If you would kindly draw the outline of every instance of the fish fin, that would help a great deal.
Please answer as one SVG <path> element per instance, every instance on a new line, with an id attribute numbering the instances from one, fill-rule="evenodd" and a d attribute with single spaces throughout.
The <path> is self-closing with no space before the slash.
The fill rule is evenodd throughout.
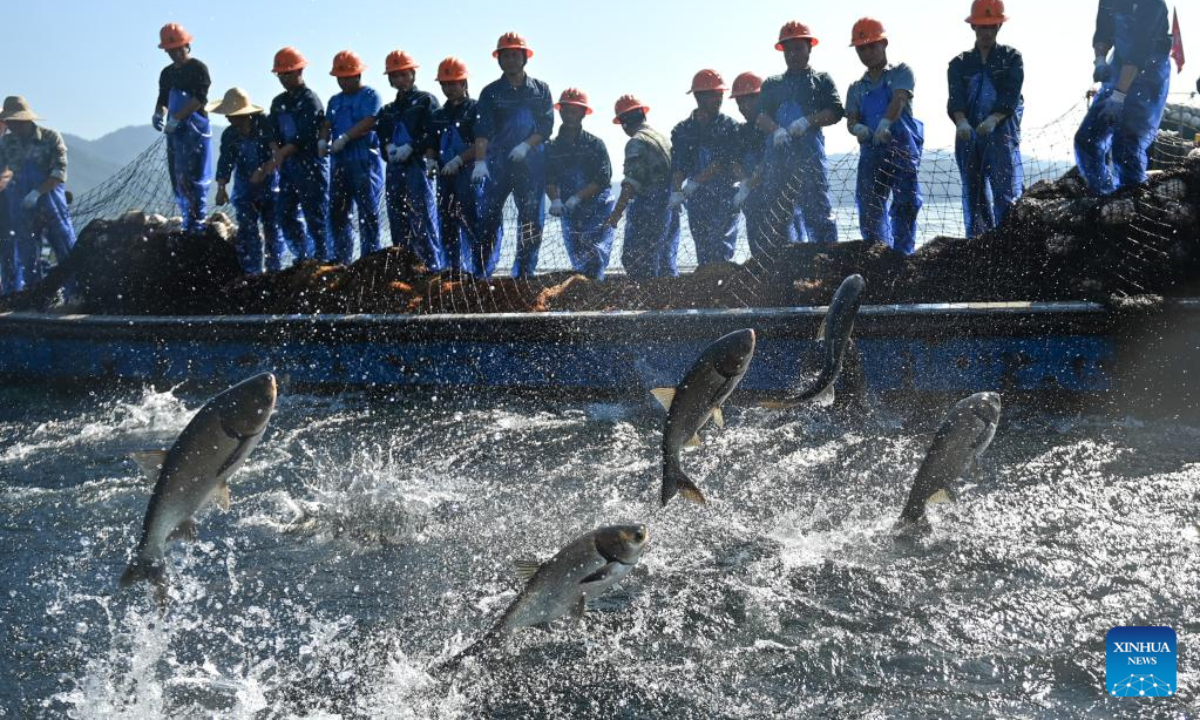
<path id="1" fill-rule="evenodd" d="M 218 470 L 216 474 L 219 476 L 225 475 L 230 469 L 241 463 L 248 456 L 252 444 L 258 436 L 248 436 L 241 439 L 238 445 Z"/>
<path id="2" fill-rule="evenodd" d="M 953 498 L 947 489 L 941 489 L 937 491 L 926 500 L 926 504 L 936 504 L 952 502 Z"/>
<path id="3" fill-rule="evenodd" d="M 661 502 L 664 507 L 676 494 L 682 494 L 686 499 L 702 504 L 706 502 L 701 492 L 684 472 L 675 463 L 666 463 L 664 467 L 664 474 L 661 492 Z"/>
<path id="4" fill-rule="evenodd" d="M 571 609 L 570 614 L 571 619 L 576 622 L 581 622 L 586 612 L 586 595 L 581 595 L 579 599 Z"/>
<path id="5" fill-rule="evenodd" d="M 676 392 L 676 388 L 655 388 L 650 391 L 655 400 L 659 402 L 665 410 L 669 410 L 673 402 Z"/>
<path id="6" fill-rule="evenodd" d="M 834 383 L 831 382 L 826 388 L 812 398 L 813 403 L 820 406 L 827 406 L 833 403 L 835 399 L 835 394 Z"/>
<path id="7" fill-rule="evenodd" d="M 131 457 L 139 467 L 146 479 L 153 483 L 157 482 L 162 470 L 168 451 L 163 449 L 148 449 L 131 453 Z"/>
<path id="8" fill-rule="evenodd" d="M 689 479 L 681 479 L 678 484 L 678 491 L 681 496 L 687 500 L 701 504 L 706 504 L 706 500 L 698 487 L 693 484 Z"/>
<path id="9" fill-rule="evenodd" d="M 194 542 L 197 538 L 197 525 L 193 519 L 189 519 L 180 523 L 167 537 L 167 541 L 181 540 L 189 542 Z"/>
<path id="10" fill-rule="evenodd" d="M 693 448 L 702 446 L 702 442 L 698 434 L 696 434 L 684 444 L 684 447 L 689 447 Z"/>
<path id="11" fill-rule="evenodd" d="M 529 580 L 537 573 L 541 566 L 541 563 L 535 559 L 527 558 L 518 558 L 513 561 L 513 563 L 517 576 L 523 580 Z"/>
<path id="12" fill-rule="evenodd" d="M 723 429 L 725 426 L 725 422 L 721 408 L 717 407 L 713 411 L 711 416 L 713 421 L 718 427 Z"/>
<path id="13" fill-rule="evenodd" d="M 828 316 L 828 314 L 823 318 L 818 330 L 818 332 L 816 336 L 816 340 L 820 341 L 824 341 L 826 339 Z"/>
<path id="14" fill-rule="evenodd" d="M 227 481 L 223 481 L 218 485 L 213 494 L 213 499 L 223 512 L 228 512 L 231 507 L 231 492 Z"/>
<path id="15" fill-rule="evenodd" d="M 162 563 L 154 559 L 138 558 L 129 564 L 120 579 L 120 587 L 125 588 L 141 581 L 150 581 L 157 587 L 166 588 L 166 574 Z"/>

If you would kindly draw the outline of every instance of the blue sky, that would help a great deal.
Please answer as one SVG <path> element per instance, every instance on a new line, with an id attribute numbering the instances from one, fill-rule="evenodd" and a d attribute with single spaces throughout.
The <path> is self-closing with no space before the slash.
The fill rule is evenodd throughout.
<path id="1" fill-rule="evenodd" d="M 193 4 L 133 1 L 86 2 L 72 0 L 56 3 L 9 2 L 5 10 L 6 35 L 0 65 L 0 94 L 24 94 L 51 127 L 91 138 L 130 124 L 146 124 L 153 107 L 158 73 L 168 60 L 156 46 L 159 27 L 168 20 L 182 23 L 195 35 L 194 52 L 212 70 L 214 98 L 235 84 L 244 87 L 263 106 L 280 90 L 270 70 L 274 52 L 284 45 L 297 45 L 312 63 L 305 77 L 326 100 L 337 88 L 327 69 L 334 54 L 345 47 L 359 52 L 370 66 L 366 79 L 389 100 L 393 94 L 382 74 L 384 56 L 397 47 L 413 53 L 421 64 L 417 85 L 441 96 L 433 77 L 439 60 L 450 54 L 465 58 L 473 74 L 472 94 L 500 74 L 490 53 L 500 33 L 514 29 L 527 36 L 536 53 L 527 70 L 559 90 L 577 85 L 589 93 L 597 110 L 587 126 L 606 140 L 615 157 L 625 137 L 610 123 L 612 104 L 620 94 L 633 91 L 652 106 L 651 122 L 667 130 L 695 107 L 686 92 L 694 71 L 713 66 L 729 80 L 746 69 L 765 75 L 783 71 L 782 56 L 772 48 L 780 25 L 792 18 L 808 22 L 821 40 L 812 64 L 832 74 L 841 92 L 864 71 L 848 43 L 852 23 L 864 14 L 881 18 L 891 35 L 889 59 L 910 63 L 917 76 L 916 114 L 926 122 L 929 148 L 952 144 L 953 126 L 944 113 L 946 64 L 955 54 L 970 47 L 974 37 L 963 20 L 970 10 L 968 1 L 812 3 L 769 1 L 715 3 L 612 0 L 603 3 L 458 1 L 429 3 L 227 0 Z M 1012 0 L 1000 41 L 1017 47 L 1026 57 L 1026 129 L 1044 125 L 1076 103 L 1089 86 L 1092 54 L 1090 47 L 1096 4 L 1095 0 Z M 1181 19 L 1190 62 L 1182 75 L 1173 75 L 1174 91 L 1191 91 L 1200 68 L 1200 8 L 1182 7 Z M 839 128 L 828 133 L 832 151 L 851 150 L 853 139 Z M 726 101 L 725 111 L 738 118 L 735 104 Z"/>

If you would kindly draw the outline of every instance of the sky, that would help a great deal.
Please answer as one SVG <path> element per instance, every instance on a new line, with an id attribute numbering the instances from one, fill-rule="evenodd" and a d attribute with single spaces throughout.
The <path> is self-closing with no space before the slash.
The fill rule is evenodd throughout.
<path id="1" fill-rule="evenodd" d="M 440 60 L 453 54 L 464 59 L 472 72 L 472 95 L 500 75 L 491 53 L 500 34 L 513 29 L 525 35 L 536 53 L 526 71 L 549 84 L 555 94 L 572 85 L 587 91 L 597 112 L 584 126 L 604 139 L 615 158 L 626 138 L 611 122 L 615 98 L 631 91 L 651 106 L 650 123 L 666 131 L 695 108 L 688 90 L 693 73 L 711 66 L 729 82 L 748 69 L 765 76 L 784 71 L 782 55 L 773 48 L 781 24 L 795 18 L 809 24 L 821 42 L 812 54 L 813 67 L 830 73 L 842 94 L 864 71 L 848 41 L 853 23 L 865 14 L 882 19 L 890 35 L 889 60 L 910 64 L 916 75 L 915 115 L 926 123 L 927 148 L 952 146 L 954 126 L 945 114 L 947 64 L 954 55 L 973 46 L 973 34 L 964 20 L 971 6 L 967 0 L 927 0 L 920 2 L 799 3 L 776 0 L 725 3 L 611 0 L 593 3 L 459 0 L 455 2 L 400 3 L 369 0 L 351 3 L 322 0 L 212 0 L 202 3 L 169 3 L 138 0 L 67 0 L 55 3 L 10 2 L 5 9 L 6 38 L 0 51 L 0 95 L 24 94 L 49 127 L 92 139 L 127 125 L 148 124 L 156 96 L 158 73 L 169 62 L 157 45 L 159 28 L 166 22 L 181 22 L 195 37 L 192 52 L 210 68 L 213 100 L 235 85 L 245 88 L 264 107 L 281 90 L 271 70 L 274 52 L 286 45 L 296 45 L 310 61 L 306 81 L 326 100 L 338 90 L 328 71 L 335 53 L 345 48 L 358 52 L 370 66 L 364 79 L 389 101 L 395 96 L 383 74 L 384 57 L 392 49 L 405 49 L 419 60 L 417 86 L 443 98 L 434 77 Z M 1043 126 L 1081 101 L 1091 81 L 1095 0 L 1011 0 L 999 41 L 1020 49 L 1026 62 L 1025 129 Z M 1188 63 L 1182 75 L 1172 74 L 1172 92 L 1192 93 L 1200 70 L 1200 5 L 1179 8 Z M 849 151 L 856 144 L 843 125 L 826 130 L 830 152 Z M 727 99 L 724 111 L 740 120 L 735 103 Z"/>

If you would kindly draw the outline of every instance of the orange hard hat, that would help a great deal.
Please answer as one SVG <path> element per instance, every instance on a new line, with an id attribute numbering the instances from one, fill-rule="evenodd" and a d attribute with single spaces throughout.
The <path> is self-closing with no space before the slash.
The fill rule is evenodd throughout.
<path id="1" fill-rule="evenodd" d="M 790 21 L 781 28 L 779 35 L 779 39 L 775 46 L 776 50 L 783 51 L 785 42 L 790 40 L 803 39 L 809 40 L 813 47 L 818 45 L 819 41 L 812 33 L 808 26 L 798 21 Z"/>
<path id="2" fill-rule="evenodd" d="M 695 74 L 692 83 L 691 88 L 688 93 L 715 91 L 723 92 L 728 90 L 721 75 L 717 71 L 710 69 L 704 69 Z"/>
<path id="3" fill-rule="evenodd" d="M 454 82 L 467 80 L 469 76 L 468 70 L 464 61 L 456 57 L 447 57 L 439 64 L 436 79 L 439 82 Z"/>
<path id="4" fill-rule="evenodd" d="M 160 30 L 160 42 L 158 46 L 160 49 L 169 50 L 186 46 L 192 42 L 193 37 L 182 25 L 175 23 L 170 23 L 163 26 Z"/>
<path id="5" fill-rule="evenodd" d="M 971 14 L 966 20 L 968 24 L 983 26 L 1001 25 L 1008 20 L 1005 14 L 1004 0 L 973 0 Z"/>
<path id="6" fill-rule="evenodd" d="M 297 71 L 307 67 L 308 63 L 301 53 L 293 47 L 288 46 L 278 51 L 275 56 L 273 70 L 274 74 L 283 74 Z"/>
<path id="7" fill-rule="evenodd" d="M 735 99 L 745 96 L 760 94 L 763 82 L 763 78 L 752 72 L 744 72 L 735 79 L 732 86 L 731 98 Z"/>
<path id="8" fill-rule="evenodd" d="M 566 88 L 560 95 L 559 101 L 554 106 L 556 110 L 561 110 L 562 105 L 572 105 L 584 108 L 586 111 L 585 115 L 590 115 L 594 112 L 590 106 L 587 94 L 578 88 Z"/>
<path id="9" fill-rule="evenodd" d="M 346 50 L 336 54 L 333 61 L 333 66 L 330 74 L 335 77 L 353 77 L 363 74 L 367 67 L 360 57 L 356 53 Z"/>
<path id="10" fill-rule="evenodd" d="M 887 39 L 887 33 L 881 21 L 870 17 L 863 17 L 854 24 L 852 31 L 851 47 L 859 47 L 867 45 Z"/>
<path id="11" fill-rule="evenodd" d="M 420 67 L 419 65 L 411 54 L 401 50 L 395 50 L 388 54 L 385 63 L 385 74 L 389 74 L 406 70 L 414 70 Z"/>
<path id="12" fill-rule="evenodd" d="M 650 108 L 633 95 L 628 94 L 620 97 L 615 104 L 615 113 L 614 124 L 621 124 L 621 117 L 626 114 L 636 110 L 640 110 L 644 113 L 648 113 Z"/>
<path id="13" fill-rule="evenodd" d="M 500 37 L 497 43 L 497 47 L 493 52 L 494 59 L 499 56 L 500 51 L 508 49 L 519 49 L 524 51 L 527 59 L 532 58 L 534 53 L 523 36 L 515 32 L 507 32 Z"/>

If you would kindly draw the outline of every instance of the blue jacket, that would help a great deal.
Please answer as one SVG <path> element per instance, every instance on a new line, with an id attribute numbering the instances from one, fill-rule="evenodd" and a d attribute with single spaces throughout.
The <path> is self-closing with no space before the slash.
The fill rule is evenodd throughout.
<path id="1" fill-rule="evenodd" d="M 789 101 L 796 101 L 807 116 L 825 110 L 834 112 L 838 121 L 844 117 L 844 110 L 836 87 L 831 77 L 827 73 L 814 71 L 810 68 L 798 73 L 788 72 L 784 74 L 770 77 L 763 83 L 759 104 L 760 112 L 774 119 L 780 106 Z"/>
<path id="2" fill-rule="evenodd" d="M 960 54 L 951 61 L 948 68 L 948 81 L 949 93 L 947 110 L 952 120 L 956 111 L 970 116 L 969 99 L 970 79 L 981 73 L 987 73 L 998 96 L 991 112 L 1012 116 L 1022 101 L 1022 91 L 1024 78 L 1023 59 L 1019 51 L 1004 45 L 996 45 L 990 53 L 985 63 L 980 52 L 975 49 Z"/>
<path id="3" fill-rule="evenodd" d="M 273 99 L 270 109 L 270 117 L 273 128 L 274 141 L 281 147 L 291 144 L 297 147 L 297 157 L 316 157 L 320 131 L 325 121 L 324 105 L 317 94 L 306 86 L 293 91 L 288 91 L 280 94 Z"/>
<path id="4" fill-rule="evenodd" d="M 257 169 L 272 158 L 272 149 L 271 144 L 273 137 L 271 124 L 266 116 L 258 114 L 251 117 L 251 136 L 245 139 L 235 127 L 229 126 L 222 133 L 220 143 L 220 152 L 216 174 L 217 183 L 228 183 L 231 177 L 235 177 L 238 184 L 249 183 L 250 177 Z M 242 141 L 253 139 L 253 145 Z"/>
<path id="5" fill-rule="evenodd" d="M 585 131 L 581 131 L 578 139 L 572 142 L 565 142 L 560 133 L 548 146 L 547 180 L 548 184 L 561 185 L 568 170 L 580 169 L 584 185 L 597 184 L 602 192 L 610 188 L 612 180 L 612 168 L 610 158 L 604 142 L 600 138 Z"/>
<path id="6" fill-rule="evenodd" d="M 514 88 L 506 78 L 502 77 L 484 88 L 476 105 L 477 121 L 474 129 L 476 136 L 496 141 L 509 130 L 510 123 L 520 110 L 527 110 L 532 116 L 533 127 L 531 132 L 520 138 L 503 138 L 504 150 L 514 147 L 535 132 L 547 141 L 552 135 L 554 123 L 553 99 L 549 85 L 526 75 L 525 84 Z"/>
<path id="7" fill-rule="evenodd" d="M 414 88 L 381 109 L 377 116 L 376 132 L 384 145 L 392 143 L 399 145 L 404 143 L 396 142 L 395 135 L 399 125 L 403 125 L 407 132 L 414 150 L 413 157 L 419 157 L 428 149 L 437 149 L 437 135 L 433 125 L 434 113 L 440 109 L 440 102 L 431 94 Z"/>
<path id="8" fill-rule="evenodd" d="M 713 177 L 713 181 L 733 181 L 732 163 L 738 160 L 738 123 L 727 115 L 720 114 L 710 123 L 699 123 L 694 114 L 676 125 L 671 134 L 672 160 L 672 171 L 688 177 L 699 175 L 711 164 L 720 163 L 725 167 Z M 707 163 L 703 163 L 702 150 L 708 150 L 711 154 Z"/>
<path id="9" fill-rule="evenodd" d="M 1165 0 L 1100 0 L 1093 43 L 1119 47 L 1115 58 L 1121 63 L 1145 68 L 1151 61 L 1165 58 L 1169 53 L 1172 43 Z M 1115 20 L 1116 13 L 1132 14 L 1133 22 L 1128 36 L 1121 36 Z"/>

